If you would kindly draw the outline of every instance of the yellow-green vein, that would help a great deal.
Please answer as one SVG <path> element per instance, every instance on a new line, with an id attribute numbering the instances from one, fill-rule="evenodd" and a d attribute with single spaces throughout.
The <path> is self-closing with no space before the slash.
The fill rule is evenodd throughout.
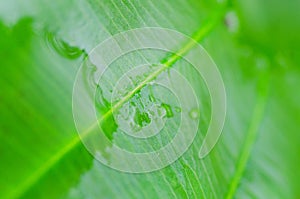
<path id="1" fill-rule="evenodd" d="M 236 171 L 230 184 L 229 187 L 226 197 L 226 199 L 230 199 L 234 197 L 235 194 L 241 179 L 243 175 L 252 150 L 253 145 L 255 142 L 260 125 L 261 121 L 262 121 L 266 105 L 267 97 L 268 95 L 269 79 L 268 75 L 262 75 L 262 76 L 259 83 L 258 97 L 257 102 L 255 106 L 252 118 L 253 118 L 251 122 L 245 139 L 245 143 L 243 146 L 240 157 L 237 163 L 236 170 Z"/>
<path id="2" fill-rule="evenodd" d="M 221 20 L 224 14 L 226 6 L 222 7 L 222 8 L 212 15 L 192 37 L 193 41 L 187 43 L 183 47 L 170 57 L 166 59 L 166 60 L 162 62 L 162 66 L 151 74 L 143 81 L 130 92 L 120 101 L 117 103 L 101 118 L 98 120 L 100 121 L 104 119 L 114 112 L 112 111 L 117 109 L 128 100 L 137 92 L 153 79 L 154 79 L 161 73 L 171 66 L 177 61 L 194 46 L 196 42 L 200 42 Z M 7 194 L 7 198 L 19 198 L 24 194 L 33 186 L 52 168 L 67 154 L 81 142 L 79 136 L 75 136 L 75 137 L 63 147 L 56 153 L 52 156 L 40 167 L 37 170 L 18 186 L 17 186 L 15 190 L 8 195 Z M 84 132 L 83 136 L 87 136 L 91 130 L 97 126 L 97 122 L 89 128 Z"/>

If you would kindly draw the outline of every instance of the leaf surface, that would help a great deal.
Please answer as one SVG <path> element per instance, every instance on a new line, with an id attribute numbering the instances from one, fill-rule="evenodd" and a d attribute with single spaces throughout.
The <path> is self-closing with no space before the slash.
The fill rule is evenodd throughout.
<path id="1" fill-rule="evenodd" d="M 176 0 L 171 2 L 154 0 L 150 1 L 75 1 L 64 1 L 56 2 L 31 0 L 26 2 L 16 1 L 0 2 L 0 27 L 1 83 L 0 108 L 1 112 L 0 135 L 1 142 L 0 151 L 0 190 L 2 198 L 175 198 L 299 198 L 298 181 L 300 176 L 297 170 L 298 156 L 300 150 L 298 129 L 300 104 L 300 95 L 296 90 L 300 82 L 299 59 L 299 48 L 296 44 L 300 41 L 296 36 L 288 36 L 289 31 L 299 32 L 299 25 L 293 17 L 298 12 L 275 12 L 268 6 L 271 2 L 264 4 L 258 1 L 233 2 L 225 8 L 226 12 L 216 18 L 212 17 L 223 4 L 211 1 Z M 169 28 L 185 33 L 203 44 L 218 66 L 224 79 L 228 99 L 226 123 L 221 139 L 209 156 L 204 159 L 198 159 L 199 147 L 210 120 L 210 105 L 209 96 L 202 80 L 194 72 L 193 68 L 182 59 L 171 65 L 187 78 L 196 89 L 197 95 L 200 99 L 200 122 L 198 136 L 187 152 L 173 164 L 161 170 L 144 174 L 129 174 L 115 171 L 94 160 L 81 143 L 76 131 L 72 115 L 72 90 L 77 70 L 87 53 L 100 42 L 113 35 L 130 29 L 149 26 Z M 117 79 L 127 68 L 142 62 L 160 61 L 169 57 L 162 52 L 142 51 L 121 60 L 114 66 L 120 70 L 108 76 Z M 284 5 L 276 0 L 275 10 L 288 10 L 297 6 L 296 2 Z M 158 140 L 152 140 L 151 147 L 158 148 L 168 142 L 168 135 Z M 273 18 L 279 18 L 285 23 L 285 30 L 275 31 Z M 129 147 L 133 145 L 123 141 L 121 133 L 113 133 L 114 142 Z M 170 123 L 166 131 L 170 136 L 177 127 L 176 122 Z M 113 79 L 102 83 L 108 88 Z M 152 148 L 139 148 L 138 143 L 136 150 L 148 150 Z M 253 12 L 254 8 L 261 8 L 262 11 Z M 140 98 L 145 102 L 146 93 Z M 89 76 L 93 71 L 87 71 Z"/>

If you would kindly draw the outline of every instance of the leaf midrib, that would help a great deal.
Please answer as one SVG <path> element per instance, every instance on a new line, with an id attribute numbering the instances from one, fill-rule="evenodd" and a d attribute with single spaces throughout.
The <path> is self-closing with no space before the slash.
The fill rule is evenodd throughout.
<path id="1" fill-rule="evenodd" d="M 251 152 L 257 136 L 261 122 L 262 122 L 267 102 L 269 85 L 269 75 L 265 75 L 263 72 L 264 75 L 261 75 L 259 84 L 258 85 L 259 90 L 258 91 L 258 97 L 253 113 L 252 119 L 245 139 L 245 143 L 243 145 L 239 159 L 236 166 L 236 170 L 234 175 L 229 185 L 229 188 L 227 194 L 225 198 L 230 199 L 234 198 L 235 195 L 242 177 L 243 177 L 247 164 L 250 158 Z"/>
<path id="2" fill-rule="evenodd" d="M 194 40 L 189 42 L 180 49 L 173 55 L 162 62 L 162 67 L 161 67 L 152 73 L 143 81 L 130 92 L 120 101 L 117 103 L 101 118 L 84 132 L 84 136 L 87 136 L 92 129 L 94 129 L 98 122 L 104 119 L 109 116 L 112 112 L 123 104 L 148 83 L 168 68 L 174 65 L 174 63 L 181 59 L 184 54 L 186 53 L 198 43 L 204 39 L 222 19 L 226 10 L 227 6 L 222 6 L 219 10 L 215 12 L 191 38 Z M 13 190 L 13 192 L 9 193 L 6 198 L 18 198 L 25 194 L 32 187 L 52 168 L 62 159 L 73 149 L 82 141 L 78 135 L 72 139 L 62 148 L 56 153 L 52 156 L 40 167 L 31 175 L 25 180 L 17 186 L 17 188 Z"/>

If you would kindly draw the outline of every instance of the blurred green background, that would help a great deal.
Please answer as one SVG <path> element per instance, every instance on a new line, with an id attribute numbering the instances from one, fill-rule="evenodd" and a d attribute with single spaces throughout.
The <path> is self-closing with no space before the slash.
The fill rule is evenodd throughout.
<path id="1" fill-rule="evenodd" d="M 300 174 L 299 170 L 300 138 L 299 130 L 300 120 L 300 26 L 300 0 L 264 0 L 217 1 L 205 0 L 175 0 L 171 1 L 151 0 L 78 0 L 72 1 L 26 0 L 0 0 L 0 7 L 0 136 L 0 198 L 170 198 L 300 198 Z M 228 109 L 225 127 L 220 140 L 210 155 L 202 160 L 198 159 L 196 147 L 202 144 L 197 139 L 191 148 L 176 162 L 160 171 L 144 174 L 127 174 L 110 169 L 94 160 L 78 139 L 72 115 L 72 89 L 76 73 L 85 56 L 100 42 L 112 35 L 123 31 L 141 27 L 161 27 L 174 29 L 190 36 L 208 24 L 212 24 L 210 29 L 204 35 L 200 42 L 217 64 L 224 79 L 228 100 Z M 209 120 L 203 119 L 203 127 L 208 125 Z M 220 14 L 217 19 L 212 19 L 216 12 Z"/>

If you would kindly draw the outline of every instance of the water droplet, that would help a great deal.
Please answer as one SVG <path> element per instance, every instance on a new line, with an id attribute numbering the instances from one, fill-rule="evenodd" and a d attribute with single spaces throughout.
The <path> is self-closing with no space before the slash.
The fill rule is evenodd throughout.
<path id="1" fill-rule="evenodd" d="M 229 31 L 230 32 L 234 33 L 238 31 L 239 27 L 239 22 L 238 17 L 236 13 L 232 11 L 230 11 L 226 14 L 225 19 L 225 24 L 227 27 Z"/>
<path id="2" fill-rule="evenodd" d="M 164 108 L 160 107 L 158 107 L 157 110 L 158 116 L 161 117 L 165 116 L 166 114 L 166 110 Z"/>
<path id="3" fill-rule="evenodd" d="M 196 109 L 192 109 L 189 113 L 189 115 L 192 119 L 196 119 L 199 118 L 200 114 L 199 110 L 195 108 Z"/>
<path id="4" fill-rule="evenodd" d="M 174 110 L 179 113 L 180 111 L 181 113 L 181 108 L 179 107 L 175 107 Z"/>
<path id="5" fill-rule="evenodd" d="M 153 81 L 151 81 L 147 84 L 151 86 L 155 85 L 155 82 Z"/>
<path id="6" fill-rule="evenodd" d="M 154 98 L 153 87 L 151 86 L 152 85 L 148 86 L 149 92 L 149 99 L 151 103 L 155 102 L 156 100 L 155 96 Z"/>
<path id="7" fill-rule="evenodd" d="M 151 119 L 148 114 L 147 112 L 141 112 L 140 110 L 136 109 L 135 116 L 134 115 L 134 120 L 137 125 L 141 127 L 147 126 L 149 123 L 150 125 Z"/>
<path id="8" fill-rule="evenodd" d="M 170 105 L 163 103 L 160 105 L 165 109 L 166 113 L 166 115 L 164 115 L 168 118 L 170 118 L 174 116 L 174 114 Z"/>
<path id="9" fill-rule="evenodd" d="M 155 97 L 151 94 L 149 94 L 149 98 L 150 102 L 155 102 Z"/>
<path id="10" fill-rule="evenodd" d="M 45 35 L 47 44 L 59 54 L 63 56 L 64 57 L 71 59 L 75 59 L 81 56 L 82 54 L 86 54 L 84 51 L 77 47 L 69 45 L 68 43 L 56 37 L 53 33 L 49 32 L 48 31 Z"/>
<path id="11" fill-rule="evenodd" d="M 117 131 L 118 127 L 118 125 L 115 120 L 115 119 L 112 114 L 108 114 L 106 117 L 102 117 L 104 118 L 100 121 L 100 125 L 104 133 L 108 139 L 112 140 L 113 138 L 113 134 Z M 111 108 L 111 106 L 107 99 L 104 98 L 102 89 L 98 86 L 96 91 L 95 100 L 96 109 L 100 115 L 101 116 L 105 115 Z"/>
<path id="12" fill-rule="evenodd" d="M 96 88 L 97 90 L 99 85 L 98 85 L 95 79 L 95 74 L 97 70 L 97 67 L 91 63 L 89 59 L 86 59 L 83 64 L 82 67 L 84 68 L 82 68 L 84 83 L 87 90 L 88 91 L 91 98 L 93 97 L 93 93 Z"/>

